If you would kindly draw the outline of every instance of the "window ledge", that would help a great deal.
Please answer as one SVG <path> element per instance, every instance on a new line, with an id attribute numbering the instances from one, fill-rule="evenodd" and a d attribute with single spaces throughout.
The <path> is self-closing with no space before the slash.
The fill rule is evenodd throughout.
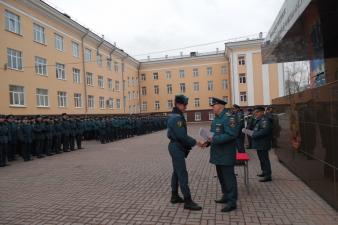
<path id="1" fill-rule="evenodd" d="M 34 40 L 33 41 L 33 42 L 44 46 L 47 47 L 47 44 L 45 43 Z"/>
<path id="2" fill-rule="evenodd" d="M 15 108 L 27 108 L 27 106 L 25 105 L 10 105 L 10 107 Z"/>
<path id="3" fill-rule="evenodd" d="M 14 32 L 15 31 L 11 31 L 7 29 L 4 29 L 8 32 L 14 34 L 18 36 L 23 37 L 23 34 Z"/>
<path id="4" fill-rule="evenodd" d="M 8 70 L 16 71 L 20 72 L 24 72 L 24 70 L 22 69 L 18 69 L 7 67 Z"/>
<path id="5" fill-rule="evenodd" d="M 42 108 L 49 109 L 51 107 L 49 106 L 37 106 L 37 108 Z"/>

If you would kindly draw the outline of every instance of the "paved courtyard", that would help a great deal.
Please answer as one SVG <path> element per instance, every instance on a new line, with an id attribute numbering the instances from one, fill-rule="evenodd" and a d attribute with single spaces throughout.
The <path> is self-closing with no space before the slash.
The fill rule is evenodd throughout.
<path id="1" fill-rule="evenodd" d="M 333 209 L 315 193 L 277 161 L 275 155 L 271 153 L 273 174 L 273 182 L 267 183 L 259 183 L 256 174 L 259 170 L 257 157 L 254 152 L 250 152 L 251 159 L 249 163 L 251 192 L 247 193 L 243 181 L 243 167 L 236 168 L 238 175 L 239 196 L 238 209 L 230 213 L 220 213 L 222 205 L 214 203 L 214 199 L 219 198 L 221 195 L 214 167 L 209 162 L 209 151 L 194 148 L 187 160 L 190 184 L 193 199 L 203 206 L 203 211 L 193 212 L 183 209 L 183 205 L 173 205 L 169 202 L 170 196 L 170 177 L 172 168 L 168 152 L 165 131 L 102 145 L 94 141 L 83 143 L 86 149 L 35 160 L 28 162 L 14 162 L 10 167 L 0 168 L 0 224 L 79 224 L 152 224 L 156 225 L 173 224 L 274 224 L 321 225 L 338 224 L 337 211 Z M 197 136 L 198 129 L 202 124 L 189 125 L 189 131 L 193 136 Z"/>

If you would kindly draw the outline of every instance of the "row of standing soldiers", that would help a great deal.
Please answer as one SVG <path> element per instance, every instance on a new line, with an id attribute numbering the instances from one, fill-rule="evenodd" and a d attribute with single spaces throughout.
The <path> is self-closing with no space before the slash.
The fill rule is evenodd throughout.
<path id="1" fill-rule="evenodd" d="M 166 127 L 166 118 L 162 116 L 111 116 L 97 117 L 93 116 L 87 117 L 71 117 L 66 114 L 59 116 L 42 116 L 30 117 L 26 116 L 18 118 L 12 115 L 5 116 L 0 114 L 0 167 L 8 165 L 8 161 L 16 160 L 19 155 L 26 161 L 31 160 L 33 155 L 38 158 L 73 151 L 76 149 L 82 149 L 82 140 L 95 140 L 99 141 L 103 144 L 121 139 L 127 138 L 136 135 L 141 135 L 167 128 Z"/>
<path id="2" fill-rule="evenodd" d="M 253 108 L 249 108 L 248 107 L 246 115 L 244 112 L 241 108 L 241 107 L 235 104 L 234 103 L 232 110 L 231 109 L 232 114 L 236 119 L 241 130 L 244 128 L 251 130 L 253 130 L 255 126 L 256 122 L 256 121 L 253 114 Z M 267 106 L 265 110 L 264 116 L 271 122 L 272 126 L 272 134 L 271 132 L 272 140 L 272 148 L 277 147 L 277 138 L 281 129 L 279 125 L 279 122 L 277 117 L 273 115 L 271 106 Z M 249 136 L 247 136 L 247 144 L 245 147 L 245 134 L 241 132 L 240 132 L 236 140 L 236 145 L 238 152 L 242 153 L 245 152 L 245 149 L 251 149 L 252 147 L 252 138 Z"/>

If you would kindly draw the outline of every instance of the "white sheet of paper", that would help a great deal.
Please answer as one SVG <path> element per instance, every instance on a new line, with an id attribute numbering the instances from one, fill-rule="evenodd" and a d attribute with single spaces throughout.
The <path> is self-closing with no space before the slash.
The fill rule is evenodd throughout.
<path id="1" fill-rule="evenodd" d="M 200 128 L 199 130 L 199 134 L 204 140 L 208 140 L 208 138 L 212 138 L 213 137 L 213 133 L 208 130 L 204 128 Z"/>

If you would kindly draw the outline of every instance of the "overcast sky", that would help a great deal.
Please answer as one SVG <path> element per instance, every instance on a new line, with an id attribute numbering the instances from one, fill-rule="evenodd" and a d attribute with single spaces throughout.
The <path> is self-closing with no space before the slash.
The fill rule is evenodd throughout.
<path id="1" fill-rule="evenodd" d="M 136 58 L 147 58 L 147 53 L 171 49 L 175 49 L 184 47 L 213 42 L 250 35 L 258 36 L 258 32 L 267 32 L 271 26 L 285 0 L 118 0 L 44 0 L 62 12 L 66 13 L 78 22 L 99 35 L 104 35 L 106 40 L 112 43 L 116 42 L 117 46 Z M 179 55 L 181 51 L 187 53 L 190 51 L 213 51 L 218 47 L 223 50 L 225 45 L 222 42 L 214 44 L 189 48 L 189 49 L 169 51 L 152 55 L 150 56 Z"/>

